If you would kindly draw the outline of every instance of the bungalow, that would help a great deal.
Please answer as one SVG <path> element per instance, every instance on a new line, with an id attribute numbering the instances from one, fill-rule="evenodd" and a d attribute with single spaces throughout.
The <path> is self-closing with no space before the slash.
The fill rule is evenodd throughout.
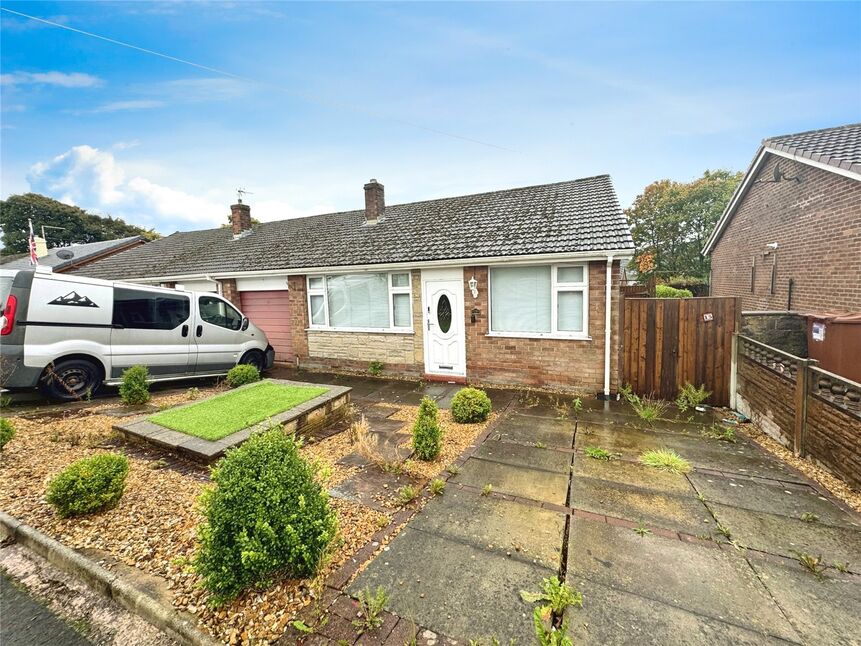
<path id="1" fill-rule="evenodd" d="M 218 292 L 264 329 L 276 351 L 276 361 L 313 369 L 342 368 L 366 370 L 371 362 L 382 362 L 387 373 L 448 381 L 540 385 L 608 395 L 618 389 L 619 268 L 632 254 L 633 242 L 609 176 L 604 175 L 564 182 L 386 207 L 383 184 L 371 179 L 364 187 L 364 209 L 252 225 L 250 206 L 239 201 L 231 207 L 230 227 L 178 233 L 81 268 L 79 273 L 94 277 Z"/>
<path id="2" fill-rule="evenodd" d="M 146 243 L 144 236 L 137 235 L 123 238 L 88 243 L 76 244 L 48 249 L 46 240 L 39 236 L 35 236 L 36 252 L 39 266 L 50 267 L 54 273 L 70 272 L 85 265 Z M 4 269 L 27 269 L 32 267 L 29 252 L 0 256 L 0 265 Z"/>

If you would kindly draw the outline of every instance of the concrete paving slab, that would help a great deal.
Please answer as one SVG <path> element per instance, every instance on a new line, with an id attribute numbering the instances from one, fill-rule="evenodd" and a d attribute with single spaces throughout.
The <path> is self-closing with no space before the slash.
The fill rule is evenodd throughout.
<path id="1" fill-rule="evenodd" d="M 698 491 L 704 495 L 707 500 L 750 510 L 766 512 L 799 519 L 806 513 L 816 514 L 819 523 L 829 525 L 836 525 L 861 530 L 861 519 L 841 509 L 810 486 L 791 483 L 769 483 L 753 481 L 746 478 L 723 477 L 697 473 L 693 473 L 688 476 Z"/>
<path id="2" fill-rule="evenodd" d="M 485 391 L 491 400 L 492 410 L 499 412 L 506 408 L 516 396 L 516 391 L 503 389 L 486 389 Z"/>
<path id="3" fill-rule="evenodd" d="M 452 538 L 506 556 L 539 564 L 555 570 L 560 567 L 565 520 L 565 515 L 557 512 L 490 497 L 471 492 L 449 488 L 444 495 L 433 498 L 412 521 L 410 527 Z"/>
<path id="4" fill-rule="evenodd" d="M 572 404 L 576 398 L 570 395 L 535 393 L 527 391 L 519 391 L 512 405 L 514 411 L 523 415 L 553 419 L 563 419 L 570 418 L 573 412 Z M 583 401 L 581 397 L 581 406 Z"/>
<path id="5" fill-rule="evenodd" d="M 822 557 L 829 564 L 837 562 L 861 563 L 861 531 L 814 522 L 805 522 L 798 519 L 759 511 L 752 511 L 715 503 L 708 504 L 719 522 L 730 529 L 733 538 L 746 547 L 796 559 L 798 552 Z"/>
<path id="6" fill-rule="evenodd" d="M 355 502 L 374 509 L 390 512 L 397 498 L 397 492 L 399 488 L 408 484 L 417 485 L 419 481 L 405 474 L 398 474 L 382 471 L 376 467 L 369 467 L 357 473 L 330 489 L 330 494 L 335 497 Z"/>
<path id="7" fill-rule="evenodd" d="M 466 462 L 457 475 L 453 477 L 452 481 L 482 488 L 488 484 L 492 485 L 492 491 L 560 505 L 565 505 L 569 479 L 567 474 L 557 473 L 502 464 L 473 457 Z"/>
<path id="8" fill-rule="evenodd" d="M 644 466 L 637 463 L 619 459 L 608 461 L 591 458 L 584 454 L 578 453 L 575 458 L 572 473 L 576 476 L 606 480 L 607 481 L 670 494 L 696 496 L 695 492 L 686 478 L 675 474 L 668 473 Z"/>
<path id="9" fill-rule="evenodd" d="M 576 645 L 613 646 L 664 646 L 669 643 L 678 646 L 713 646 L 722 644 L 735 646 L 786 645 L 788 642 L 654 600 L 619 590 L 579 577 L 574 577 L 568 582 L 584 594 L 583 609 L 569 609 L 569 634 Z"/>
<path id="10" fill-rule="evenodd" d="M 571 448 L 573 441 L 575 429 L 575 422 L 568 420 L 553 420 L 533 417 L 516 414 L 510 414 L 499 422 L 492 435 L 492 439 L 523 444 L 533 446 L 538 443 L 557 448 Z"/>
<path id="11" fill-rule="evenodd" d="M 792 640 L 796 635 L 741 553 L 648 535 L 643 537 L 629 529 L 572 518 L 569 537 L 568 572 L 570 576 L 580 576 L 604 585 L 750 630 Z"/>
<path id="12" fill-rule="evenodd" d="M 350 593 L 355 594 L 367 587 L 374 589 L 381 584 L 390 594 L 388 609 L 419 624 L 457 639 L 487 639 L 494 635 L 504 644 L 513 638 L 519 644 L 533 643 L 534 638 L 530 606 L 519 598 L 520 589 L 537 590 L 544 578 L 554 575 L 555 571 L 541 566 L 506 557 L 407 526 L 392 542 L 358 577 L 350 587 Z"/>
<path id="13" fill-rule="evenodd" d="M 476 456 L 482 458 L 493 461 L 516 466 L 521 466 L 568 474 L 570 468 L 572 453 L 558 451 L 551 448 L 542 448 L 488 439 L 478 449 Z"/>
<path id="14" fill-rule="evenodd" d="M 821 580 L 800 569 L 750 558 L 749 562 L 785 613 L 806 644 L 861 644 L 861 577 L 838 574 L 831 572 Z"/>
<path id="15" fill-rule="evenodd" d="M 640 521 L 666 529 L 685 532 L 693 535 L 708 534 L 716 528 L 711 516 L 705 506 L 694 497 L 687 495 L 666 494 L 656 491 L 582 476 L 572 479 L 570 493 L 570 506 L 590 512 L 626 519 L 635 523 Z M 684 475 L 677 478 L 684 479 Z"/>

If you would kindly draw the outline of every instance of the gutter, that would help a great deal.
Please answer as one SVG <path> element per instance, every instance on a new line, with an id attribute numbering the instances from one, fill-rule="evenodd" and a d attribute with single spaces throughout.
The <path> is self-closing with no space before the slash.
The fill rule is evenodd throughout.
<path id="1" fill-rule="evenodd" d="M 610 346 L 611 340 L 611 321 L 612 287 L 611 283 L 612 275 L 612 267 L 614 255 L 611 253 L 607 255 L 605 287 L 605 322 L 604 355 L 604 400 L 610 399 L 610 368 L 611 350 Z"/>

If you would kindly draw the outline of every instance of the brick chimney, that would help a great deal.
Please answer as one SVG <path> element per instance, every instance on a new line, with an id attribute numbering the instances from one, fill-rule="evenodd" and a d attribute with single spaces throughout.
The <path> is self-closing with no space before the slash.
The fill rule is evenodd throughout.
<path id="1" fill-rule="evenodd" d="M 373 224 L 383 218 L 385 209 L 384 194 L 384 186 L 375 179 L 371 179 L 368 183 L 364 185 L 365 199 L 365 217 L 366 223 Z"/>
<path id="2" fill-rule="evenodd" d="M 243 204 L 240 199 L 237 204 L 231 205 L 231 214 L 230 218 L 232 230 L 234 237 L 241 237 L 252 232 L 252 225 L 249 205 Z"/>

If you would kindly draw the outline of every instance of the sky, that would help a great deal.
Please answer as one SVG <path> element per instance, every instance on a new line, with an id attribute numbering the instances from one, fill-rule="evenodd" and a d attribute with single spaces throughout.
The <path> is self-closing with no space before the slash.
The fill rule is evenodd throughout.
<path id="1" fill-rule="evenodd" d="M 65 29 L 2 11 L 0 53 L 0 192 L 3 196 L 32 191 L 165 233 L 224 224 L 239 187 L 246 189 L 253 216 L 263 221 L 363 208 L 363 184 L 374 177 L 386 186 L 386 202 L 392 204 L 611 174 L 623 208 L 649 183 L 663 177 L 686 182 L 713 168 L 746 169 L 764 137 L 861 121 L 861 3 L 623 3 L 505 3 L 1 2 L 0 7 L 80 31 Z"/>

